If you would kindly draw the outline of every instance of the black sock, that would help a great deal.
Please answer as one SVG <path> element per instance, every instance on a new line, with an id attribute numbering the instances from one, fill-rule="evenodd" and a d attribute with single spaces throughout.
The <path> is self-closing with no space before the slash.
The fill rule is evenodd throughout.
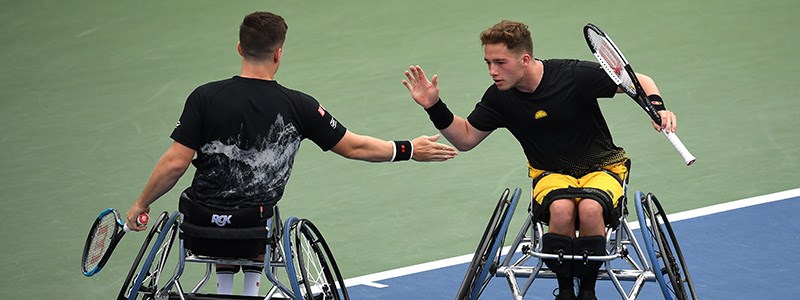
<path id="1" fill-rule="evenodd" d="M 580 279 L 579 293 L 580 299 L 594 299 L 594 292 L 599 270 L 603 263 L 600 261 L 592 261 L 576 260 L 573 265 L 574 275 Z M 602 236 L 577 237 L 573 242 L 573 254 L 583 256 L 597 256 L 606 254 L 605 243 L 605 238 Z"/>
<path id="2" fill-rule="evenodd" d="M 594 286 L 596 282 L 596 277 L 590 282 L 586 282 L 582 279 L 581 282 L 580 291 L 578 297 L 579 300 L 592 300 L 596 299 L 595 295 Z M 585 289 L 584 285 L 587 284 L 591 285 L 591 289 Z"/>
<path id="3" fill-rule="evenodd" d="M 593 275 L 587 276 L 580 278 L 580 293 L 583 294 L 587 292 L 591 292 L 593 295 L 595 288 L 597 279 L 597 275 Z"/>
<path id="4" fill-rule="evenodd" d="M 570 294 L 574 295 L 574 282 L 573 278 L 569 277 L 557 277 L 558 284 L 559 288 L 559 295 L 566 295 Z"/>

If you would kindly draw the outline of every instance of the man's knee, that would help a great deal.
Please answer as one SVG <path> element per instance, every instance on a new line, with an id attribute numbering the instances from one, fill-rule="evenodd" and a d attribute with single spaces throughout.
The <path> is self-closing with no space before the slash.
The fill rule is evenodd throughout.
<path id="1" fill-rule="evenodd" d="M 574 228 L 573 225 L 575 222 L 576 214 L 575 216 L 576 208 L 574 200 L 570 199 L 559 199 L 551 202 L 548 209 L 549 211 L 549 226 L 557 228 Z"/>
<path id="2" fill-rule="evenodd" d="M 591 228 L 604 228 L 606 222 L 604 216 L 605 211 L 603 206 L 599 202 L 594 199 L 589 198 L 585 198 L 580 201 L 579 206 L 578 212 L 580 225 L 580 228 L 584 229 Z"/>

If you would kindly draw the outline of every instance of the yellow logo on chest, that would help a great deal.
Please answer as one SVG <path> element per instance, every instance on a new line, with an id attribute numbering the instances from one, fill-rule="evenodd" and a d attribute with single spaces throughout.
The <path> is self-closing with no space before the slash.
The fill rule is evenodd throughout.
<path id="1" fill-rule="evenodd" d="M 547 112 L 543 110 L 540 110 L 536 112 L 534 116 L 535 119 L 540 119 L 546 117 L 547 117 Z"/>

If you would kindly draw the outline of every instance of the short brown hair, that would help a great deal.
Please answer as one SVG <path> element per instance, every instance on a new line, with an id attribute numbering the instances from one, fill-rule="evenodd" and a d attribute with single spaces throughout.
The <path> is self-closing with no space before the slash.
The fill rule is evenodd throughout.
<path id="1" fill-rule="evenodd" d="M 277 49 L 281 47 L 284 43 L 288 26 L 281 16 L 268 12 L 256 12 L 246 15 L 240 26 L 239 39 L 243 54 L 247 59 L 264 60 Z"/>
<path id="2" fill-rule="evenodd" d="M 531 33 L 528 29 L 528 26 L 523 23 L 514 21 L 504 20 L 487 29 L 480 34 L 480 38 L 482 45 L 493 44 L 504 44 L 512 53 L 525 53 L 533 55 L 533 43 Z"/>

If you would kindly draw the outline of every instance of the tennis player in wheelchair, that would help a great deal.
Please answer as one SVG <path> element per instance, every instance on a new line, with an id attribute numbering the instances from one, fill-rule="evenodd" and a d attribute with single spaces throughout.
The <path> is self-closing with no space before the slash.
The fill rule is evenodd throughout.
<path id="1" fill-rule="evenodd" d="M 467 151 L 475 147 L 497 128 L 507 128 L 520 144 L 527 158 L 529 173 L 534 182 L 532 196 L 537 204 L 544 207 L 541 219 L 549 225 L 549 232 L 543 237 L 543 247 L 546 253 L 605 255 L 605 226 L 618 217 L 613 215 L 623 194 L 623 183 L 628 173 L 626 152 L 614 144 L 607 124 L 600 110 L 598 98 L 610 98 L 621 92 L 597 62 L 569 59 L 536 59 L 533 54 L 533 40 L 526 24 L 512 21 L 502 21 L 480 33 L 486 61 L 493 84 L 487 88 L 481 100 L 466 119 L 453 114 L 439 97 L 438 76 L 434 75 L 430 81 L 420 66 L 412 66 L 405 73 L 407 80 L 403 81 L 415 101 L 425 109 L 434 125 L 458 150 Z M 594 290 L 601 261 L 588 261 L 545 260 L 546 265 L 557 274 L 559 287 L 556 299 L 596 299 Z M 676 115 L 659 105 L 662 124 L 652 124 L 656 130 L 675 130 Z M 639 79 L 652 99 L 660 99 L 656 85 L 648 76 L 640 75 Z M 574 280 L 577 276 L 580 282 L 579 293 L 575 295 Z"/>
<path id="2" fill-rule="evenodd" d="M 158 161 L 141 194 L 127 213 L 127 226 L 139 232 L 146 228 L 135 223 L 138 214 L 149 212 L 151 204 L 173 187 L 192 163 L 196 168 L 192 183 L 180 196 L 179 211 L 184 214 L 184 221 L 200 227 L 241 228 L 264 226 L 273 213 L 273 208 L 282 197 L 302 140 L 310 139 L 323 151 L 330 150 L 346 158 L 374 162 L 400 161 L 412 159 L 416 161 L 444 161 L 455 157 L 457 152 L 453 147 L 435 142 L 439 136 L 421 136 L 411 141 L 388 141 L 352 133 L 314 98 L 304 93 L 283 87 L 274 78 L 282 60 L 283 47 L 288 26 L 282 17 L 268 12 L 256 12 L 246 16 L 240 26 L 238 43 L 236 47 L 241 58 L 241 74 L 230 78 L 212 82 L 197 87 L 188 97 L 182 114 L 171 136 L 173 143 Z M 265 239 L 227 241 L 223 244 L 217 240 L 186 239 L 186 247 L 195 253 L 220 257 L 263 258 Z M 231 295 L 233 276 L 239 267 L 217 264 L 217 293 Z M 261 267 L 245 267 L 244 295 L 257 295 L 261 276 Z"/>

